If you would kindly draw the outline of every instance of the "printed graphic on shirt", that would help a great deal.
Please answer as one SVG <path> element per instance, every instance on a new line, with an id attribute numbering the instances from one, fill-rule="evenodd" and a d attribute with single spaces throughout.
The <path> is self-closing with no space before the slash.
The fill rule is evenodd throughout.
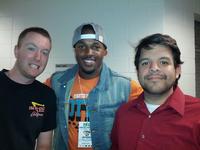
<path id="1" fill-rule="evenodd" d="M 89 121 L 89 115 L 90 114 L 86 113 L 87 108 L 86 107 L 86 99 L 88 95 L 89 94 L 74 94 L 74 96 L 70 98 L 69 103 L 69 124 L 72 124 L 74 128 L 78 129 L 78 122 L 81 121 Z"/>
<path id="2" fill-rule="evenodd" d="M 80 150 L 78 149 L 85 150 L 91 150 L 91 135 L 89 141 L 81 140 L 79 133 L 80 133 L 79 131 L 80 129 L 79 128 L 80 122 L 88 122 L 90 119 L 89 113 L 85 113 L 87 112 L 87 107 L 86 103 L 88 95 L 89 94 L 75 94 L 70 98 L 69 103 L 69 111 L 68 126 L 69 139 L 68 143 L 69 143 L 70 150 Z M 89 146 L 84 146 L 82 145 L 87 145 Z M 78 147 L 81 145 L 81 148 Z M 80 138 L 78 141 L 78 137 Z M 89 131 L 89 128 L 88 129 Z"/>
<path id="3" fill-rule="evenodd" d="M 39 117 L 43 117 L 44 115 L 45 110 L 45 106 L 46 105 L 35 102 L 31 102 L 31 104 L 29 106 L 30 117 L 34 117 L 38 118 Z"/>
<path id="4" fill-rule="evenodd" d="M 80 140 L 78 140 L 79 128 L 79 122 L 89 122 L 90 120 L 90 116 L 87 110 L 87 105 L 86 105 L 88 101 L 92 101 L 92 99 L 88 99 L 88 95 L 91 90 L 95 87 L 99 79 L 99 77 L 97 77 L 93 79 L 88 80 L 82 79 L 82 78 L 77 76 L 75 79 L 74 84 L 72 88 L 70 97 L 69 102 L 69 107 L 68 126 L 68 136 L 69 134 L 68 142 L 68 146 L 70 150 L 92 150 L 91 145 L 90 143 L 90 148 L 86 147 L 77 148 L 80 142 Z M 83 146 L 85 142 L 86 141 L 82 141 Z M 89 142 L 85 143 L 88 144 L 88 143 Z"/>

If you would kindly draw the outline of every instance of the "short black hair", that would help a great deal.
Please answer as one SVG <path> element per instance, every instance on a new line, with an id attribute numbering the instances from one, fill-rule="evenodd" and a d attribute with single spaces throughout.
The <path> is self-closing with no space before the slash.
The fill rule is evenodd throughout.
<path id="1" fill-rule="evenodd" d="M 31 27 L 24 29 L 20 34 L 18 38 L 17 46 L 20 46 L 23 39 L 29 32 L 33 32 L 38 33 L 48 38 L 51 44 L 51 41 L 52 43 L 51 37 L 48 31 L 43 28 L 39 27 Z"/>
<path id="2" fill-rule="evenodd" d="M 87 24 L 83 26 L 81 32 L 81 34 L 87 34 L 92 33 L 90 34 L 95 34 L 95 32 L 92 26 L 93 25 Z"/>

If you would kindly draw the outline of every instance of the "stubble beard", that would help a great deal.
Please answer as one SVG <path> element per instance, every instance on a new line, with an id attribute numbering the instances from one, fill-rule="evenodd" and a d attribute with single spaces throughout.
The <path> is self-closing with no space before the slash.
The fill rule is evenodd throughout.
<path id="1" fill-rule="evenodd" d="M 162 95 L 169 92 L 173 87 L 175 83 L 175 81 L 172 82 L 167 84 L 163 83 L 161 84 L 163 85 L 155 85 L 159 83 L 155 83 L 154 85 L 152 84 L 150 85 L 145 83 L 144 82 L 142 86 L 145 92 L 152 95 Z M 156 86 L 158 87 L 155 87 Z"/>

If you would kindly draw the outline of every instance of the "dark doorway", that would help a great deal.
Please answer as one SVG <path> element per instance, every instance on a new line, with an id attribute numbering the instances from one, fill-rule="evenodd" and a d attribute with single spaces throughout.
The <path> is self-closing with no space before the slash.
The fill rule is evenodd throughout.
<path id="1" fill-rule="evenodd" d="M 197 21 L 196 19 L 195 24 L 195 69 L 196 75 L 195 73 L 196 81 L 196 97 L 199 97 L 200 99 L 200 21 Z"/>

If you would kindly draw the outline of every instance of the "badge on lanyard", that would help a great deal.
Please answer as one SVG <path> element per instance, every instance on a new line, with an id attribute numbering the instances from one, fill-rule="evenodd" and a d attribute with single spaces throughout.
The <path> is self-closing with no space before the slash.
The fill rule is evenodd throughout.
<path id="1" fill-rule="evenodd" d="M 91 135 L 90 126 L 90 122 L 79 122 L 78 138 L 78 147 L 81 148 L 91 148 L 92 146 Z"/>

